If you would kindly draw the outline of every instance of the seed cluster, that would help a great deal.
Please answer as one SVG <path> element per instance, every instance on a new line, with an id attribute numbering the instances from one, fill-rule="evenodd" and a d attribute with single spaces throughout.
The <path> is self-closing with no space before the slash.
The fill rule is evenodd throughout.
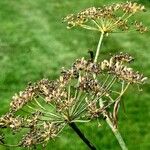
<path id="1" fill-rule="evenodd" d="M 96 105 L 98 105 L 97 102 L 98 101 L 90 101 L 92 102 L 88 102 L 88 110 L 87 115 L 88 117 L 94 119 L 92 118 L 97 118 L 102 114 L 103 110 L 104 109 L 100 108 L 101 107 Z"/>
<path id="2" fill-rule="evenodd" d="M 16 111 L 23 107 L 23 105 L 24 105 L 29 102 L 29 101 L 33 99 L 33 97 L 35 97 L 36 96 L 37 86 L 30 86 L 26 88 L 25 91 L 20 91 L 19 94 L 15 94 L 12 98 L 12 102 L 10 103 L 11 111 Z"/>
<path id="3" fill-rule="evenodd" d="M 69 29 L 76 26 L 79 26 L 86 29 L 99 31 L 105 33 L 114 32 L 118 30 L 128 30 L 132 28 L 135 29 L 141 33 L 147 31 L 147 27 L 143 27 L 145 26 L 140 24 L 139 25 L 135 24 L 135 28 L 134 25 L 134 23 L 131 23 L 128 21 L 130 17 L 131 17 L 136 13 L 141 11 L 145 11 L 145 7 L 143 5 L 132 2 L 128 2 L 128 1 L 125 3 L 121 3 L 109 5 L 110 6 L 98 7 L 99 8 L 94 7 L 88 8 L 76 14 L 71 14 L 64 18 L 64 22 L 68 22 L 67 23 Z"/>
<path id="4" fill-rule="evenodd" d="M 8 113 L 4 115 L 0 118 L 0 127 L 3 128 L 9 127 L 13 129 L 14 130 L 15 130 L 21 127 L 21 126 L 23 122 L 22 118 L 18 117 L 15 117 L 14 114 L 10 113 Z"/>
<path id="5" fill-rule="evenodd" d="M 59 100 L 67 97 L 65 96 L 67 96 L 65 91 L 64 91 L 62 87 L 63 87 L 61 82 L 58 82 L 59 80 L 55 82 L 54 81 L 52 82 L 47 79 L 45 79 L 41 80 L 38 84 L 39 90 L 40 90 L 40 94 L 45 97 L 46 102 L 50 102 L 54 100 L 53 99 L 57 100 L 54 102 L 59 101 L 61 101 Z"/>
<path id="6" fill-rule="evenodd" d="M 20 146 L 25 147 L 29 147 L 34 145 L 39 144 L 46 142 L 50 139 L 52 139 L 56 137 L 59 130 L 57 126 L 58 125 L 56 125 L 52 123 L 45 122 L 44 121 L 43 126 L 39 127 L 41 128 L 31 130 L 30 132 L 25 135 L 22 139 L 22 140 L 19 144 Z"/>
<path id="7" fill-rule="evenodd" d="M 133 69 L 128 67 L 122 63 L 125 62 L 130 62 L 134 59 L 132 57 L 126 54 L 127 55 L 119 54 L 121 55 L 117 55 L 113 56 L 110 60 L 105 60 L 101 63 L 101 67 L 103 70 L 107 70 L 108 72 L 117 76 L 118 78 L 127 82 L 141 84 L 145 82 L 146 79 L 147 81 L 147 77 L 144 77 L 143 74 L 139 74 L 139 72 L 137 72 L 133 71 Z"/>
<path id="8" fill-rule="evenodd" d="M 136 20 L 134 24 L 136 29 L 136 30 L 140 32 L 140 33 L 144 33 L 144 32 L 148 31 L 148 28 L 144 26 L 142 22 L 138 22 Z"/>

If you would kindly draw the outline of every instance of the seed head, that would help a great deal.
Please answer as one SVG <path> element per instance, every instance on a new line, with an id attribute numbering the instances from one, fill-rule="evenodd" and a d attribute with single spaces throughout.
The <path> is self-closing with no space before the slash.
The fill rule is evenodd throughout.
<path id="1" fill-rule="evenodd" d="M 39 144 L 46 142 L 50 139 L 52 139 L 56 137 L 59 130 L 59 127 L 56 125 L 52 123 L 48 122 L 44 122 L 43 124 L 44 125 L 39 128 L 35 128 L 37 129 L 32 130 L 23 137 L 21 143 L 20 141 L 20 145 L 24 147 L 28 147 Z"/>
<path id="2" fill-rule="evenodd" d="M 14 114 L 10 113 L 8 113 L 4 115 L 0 118 L 0 127 L 5 128 L 3 127 L 8 127 L 14 130 L 15 130 L 21 127 L 23 120 L 19 117 L 15 117 Z"/>
<path id="3" fill-rule="evenodd" d="M 134 23 L 130 23 L 129 19 L 135 14 L 138 12 L 145 11 L 145 7 L 143 5 L 132 2 L 128 2 L 128 0 L 126 3 L 114 4 L 108 6 L 100 7 L 94 7 L 88 8 L 76 14 L 71 14 L 64 18 L 64 22 L 67 22 L 67 28 L 69 29 L 75 27 L 81 27 L 89 30 L 93 30 L 104 33 L 117 32 L 119 31 L 117 30 L 132 30 L 134 29 L 139 32 L 142 33 L 148 30 L 147 29 L 147 28 L 142 25 L 140 25 L 137 29 L 137 25 L 136 24 L 136 29 L 133 24 Z"/>
<path id="4" fill-rule="evenodd" d="M 147 77 L 144 77 L 143 74 L 138 73 L 140 72 L 134 71 L 133 70 L 133 69 L 124 65 L 123 63 L 125 62 L 129 62 L 128 63 L 132 61 L 133 59 L 130 55 L 121 53 L 122 54 L 112 56 L 110 59 L 111 60 L 105 60 L 100 63 L 100 66 L 102 70 L 107 70 L 108 72 L 108 73 L 116 75 L 116 77 L 127 82 L 132 83 L 143 84 L 147 79 Z"/>
<path id="5" fill-rule="evenodd" d="M 25 91 L 20 91 L 19 94 L 15 94 L 12 98 L 12 102 L 10 104 L 10 110 L 13 111 L 17 111 L 22 108 L 25 104 L 32 100 L 34 96 L 35 97 L 36 96 L 36 92 L 38 88 L 36 85 L 32 85 L 34 86 L 30 86 L 25 89 Z"/>

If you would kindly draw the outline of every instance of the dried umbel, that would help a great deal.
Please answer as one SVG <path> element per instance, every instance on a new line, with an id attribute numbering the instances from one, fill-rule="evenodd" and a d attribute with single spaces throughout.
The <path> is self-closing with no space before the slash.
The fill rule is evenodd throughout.
<path id="1" fill-rule="evenodd" d="M 30 147 L 35 146 L 39 144 L 46 144 L 48 140 L 55 138 L 59 133 L 63 127 L 63 124 L 55 123 L 52 122 L 45 119 L 47 117 L 45 116 L 44 120 L 43 117 L 44 117 L 43 114 L 39 111 L 36 112 L 28 113 L 28 115 L 24 114 L 25 115 L 19 115 L 19 116 L 14 113 L 8 113 L 0 118 L 0 126 L 3 130 L 3 144 L 7 146 L 10 146 L 5 143 L 6 142 L 4 141 L 8 139 L 5 137 L 6 134 L 4 130 L 8 128 L 9 128 L 14 132 L 12 132 L 14 136 L 16 135 L 17 137 L 17 133 L 22 133 L 23 135 L 21 138 L 20 142 L 14 144 L 15 145 L 10 144 L 13 146 L 24 147 Z M 26 134 L 24 133 L 27 132 Z"/>
<path id="2" fill-rule="evenodd" d="M 40 112 L 35 112 L 32 117 L 23 117 L 15 116 L 14 114 L 10 113 L 5 115 L 0 118 L 0 127 L 5 128 L 10 128 L 17 133 L 17 130 L 18 128 L 18 132 L 22 132 L 22 129 L 26 129 L 28 133 L 22 137 L 21 141 L 20 142 L 16 144 L 16 146 L 29 147 L 39 144 L 47 142 L 50 139 L 52 139 L 56 137 L 59 132 L 61 128 L 62 127 L 58 124 L 56 124 L 46 121 L 41 121 L 40 117 L 43 115 L 38 113 Z"/>
<path id="3" fill-rule="evenodd" d="M 108 73 L 115 75 L 117 78 L 130 83 L 136 83 L 141 84 L 145 82 L 146 79 L 147 81 L 147 77 L 145 77 L 141 74 L 138 74 L 140 73 L 136 71 L 135 73 L 132 68 L 128 68 L 130 67 L 124 65 L 123 62 L 128 62 L 132 61 L 132 57 L 127 55 L 125 55 L 119 54 L 121 55 L 116 55 L 112 57 L 108 62 L 108 60 L 104 60 L 100 65 L 101 65 L 102 70 L 104 70 L 108 71 Z"/>
<path id="4" fill-rule="evenodd" d="M 15 129 L 20 129 L 27 128 L 29 132 L 24 136 L 18 146 L 29 147 L 38 144 L 42 143 L 46 143 L 48 140 L 57 136 L 61 128 L 68 124 L 78 122 L 88 122 L 94 119 L 98 118 L 102 116 L 104 112 L 107 112 L 107 108 L 116 106 L 116 102 L 120 101 L 121 98 L 131 83 L 143 84 L 146 78 L 126 66 L 126 63 L 130 63 L 133 59 L 130 55 L 121 53 L 113 56 L 110 59 L 95 63 L 90 60 L 83 59 L 85 58 L 78 59 L 74 62 L 71 68 L 67 70 L 63 69 L 59 78 L 55 81 L 50 81 L 47 79 L 43 79 L 38 82 L 33 84 L 28 87 L 14 98 L 10 105 L 10 113 L 5 115 L 0 118 L 0 126 Z M 116 90 L 113 86 L 114 84 L 118 84 L 120 82 L 121 87 Z M 114 126 L 117 126 L 116 115 L 113 117 L 110 118 L 114 121 Z M 16 116 L 17 112 L 22 111 L 26 114 Z M 103 106 L 100 105 L 100 100 L 102 99 L 105 101 Z M 114 112 L 109 112 L 112 116 Z"/>
<path id="5" fill-rule="evenodd" d="M 146 27 L 141 23 L 137 23 L 137 21 L 134 22 L 129 20 L 137 13 L 143 11 L 145 11 L 145 7 L 143 5 L 135 3 L 136 2 L 128 2 L 128 1 L 125 3 L 119 3 L 101 7 L 94 7 L 88 8 L 76 14 L 71 14 L 64 18 L 64 22 L 67 22 L 67 26 L 70 30 L 70 28 L 78 26 L 89 30 L 93 30 L 104 33 L 117 32 L 120 30 L 135 30 L 140 32 L 141 33 L 147 31 L 147 27 Z"/>

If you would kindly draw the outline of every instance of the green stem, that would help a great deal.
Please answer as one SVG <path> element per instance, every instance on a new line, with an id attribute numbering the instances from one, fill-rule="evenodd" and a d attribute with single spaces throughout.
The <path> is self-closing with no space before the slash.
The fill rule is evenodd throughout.
<path id="1" fill-rule="evenodd" d="M 128 148 L 127 148 L 125 143 L 118 129 L 116 128 L 114 128 L 113 124 L 108 116 L 107 115 L 106 121 L 109 126 L 110 127 L 118 142 L 119 143 L 122 150 L 128 150 Z"/>
<path id="2" fill-rule="evenodd" d="M 104 35 L 104 33 L 102 31 L 99 41 L 97 48 L 95 57 L 94 62 L 96 63 L 98 58 L 101 46 Z"/>
<path id="3" fill-rule="evenodd" d="M 128 150 L 128 148 L 127 148 L 125 143 L 118 129 L 114 127 L 113 123 L 112 122 L 108 116 L 106 111 L 104 111 L 103 114 L 104 117 L 106 117 L 106 123 L 108 124 L 116 138 L 122 150 Z M 104 105 L 102 99 L 100 99 L 100 105 L 102 109 Z"/>
<path id="4" fill-rule="evenodd" d="M 106 114 L 104 111 L 103 116 L 106 117 L 106 121 L 109 126 L 114 134 L 118 142 L 119 143 L 122 150 L 128 150 L 122 137 L 118 129 L 114 128 L 113 124 L 109 117 L 108 118 L 107 112 Z M 96 52 L 96 53 L 94 61 L 96 63 L 98 58 L 102 42 L 104 35 L 104 33 L 102 32 L 100 37 Z M 100 105 L 102 109 L 104 105 L 103 102 L 103 101 L 104 100 L 100 99 Z M 96 77 L 94 74 L 94 78 L 96 78 Z"/>

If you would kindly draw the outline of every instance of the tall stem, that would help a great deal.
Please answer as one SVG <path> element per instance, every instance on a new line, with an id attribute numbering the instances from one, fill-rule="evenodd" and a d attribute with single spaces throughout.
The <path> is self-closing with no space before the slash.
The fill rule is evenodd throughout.
<path id="1" fill-rule="evenodd" d="M 109 117 L 107 115 L 106 120 L 107 124 L 109 125 L 118 142 L 119 143 L 122 150 L 128 150 L 128 148 L 127 148 L 125 143 L 118 129 L 116 127 L 115 129 Z"/>
<path id="2" fill-rule="evenodd" d="M 74 122 L 73 122 L 69 124 L 70 126 L 77 134 L 82 140 L 89 148 L 91 150 L 96 150 L 96 148 L 84 135 L 77 126 Z"/>
<path id="3" fill-rule="evenodd" d="M 102 31 L 99 41 L 97 48 L 95 57 L 94 62 L 96 63 L 99 55 L 102 42 L 104 35 L 104 33 Z"/>
<path id="4" fill-rule="evenodd" d="M 106 114 L 104 111 L 103 116 L 106 117 L 106 121 L 109 126 L 114 134 L 118 142 L 119 143 L 122 150 L 128 150 L 122 137 L 118 129 L 114 128 L 113 124 L 109 117 L 108 118 L 107 112 Z M 100 51 L 102 42 L 104 35 L 103 31 L 101 34 L 97 48 L 95 57 L 94 61 L 96 64 Z M 103 101 L 104 100 L 100 99 L 100 104 L 103 109 Z M 95 78 L 96 78 L 95 74 L 94 77 Z"/>

